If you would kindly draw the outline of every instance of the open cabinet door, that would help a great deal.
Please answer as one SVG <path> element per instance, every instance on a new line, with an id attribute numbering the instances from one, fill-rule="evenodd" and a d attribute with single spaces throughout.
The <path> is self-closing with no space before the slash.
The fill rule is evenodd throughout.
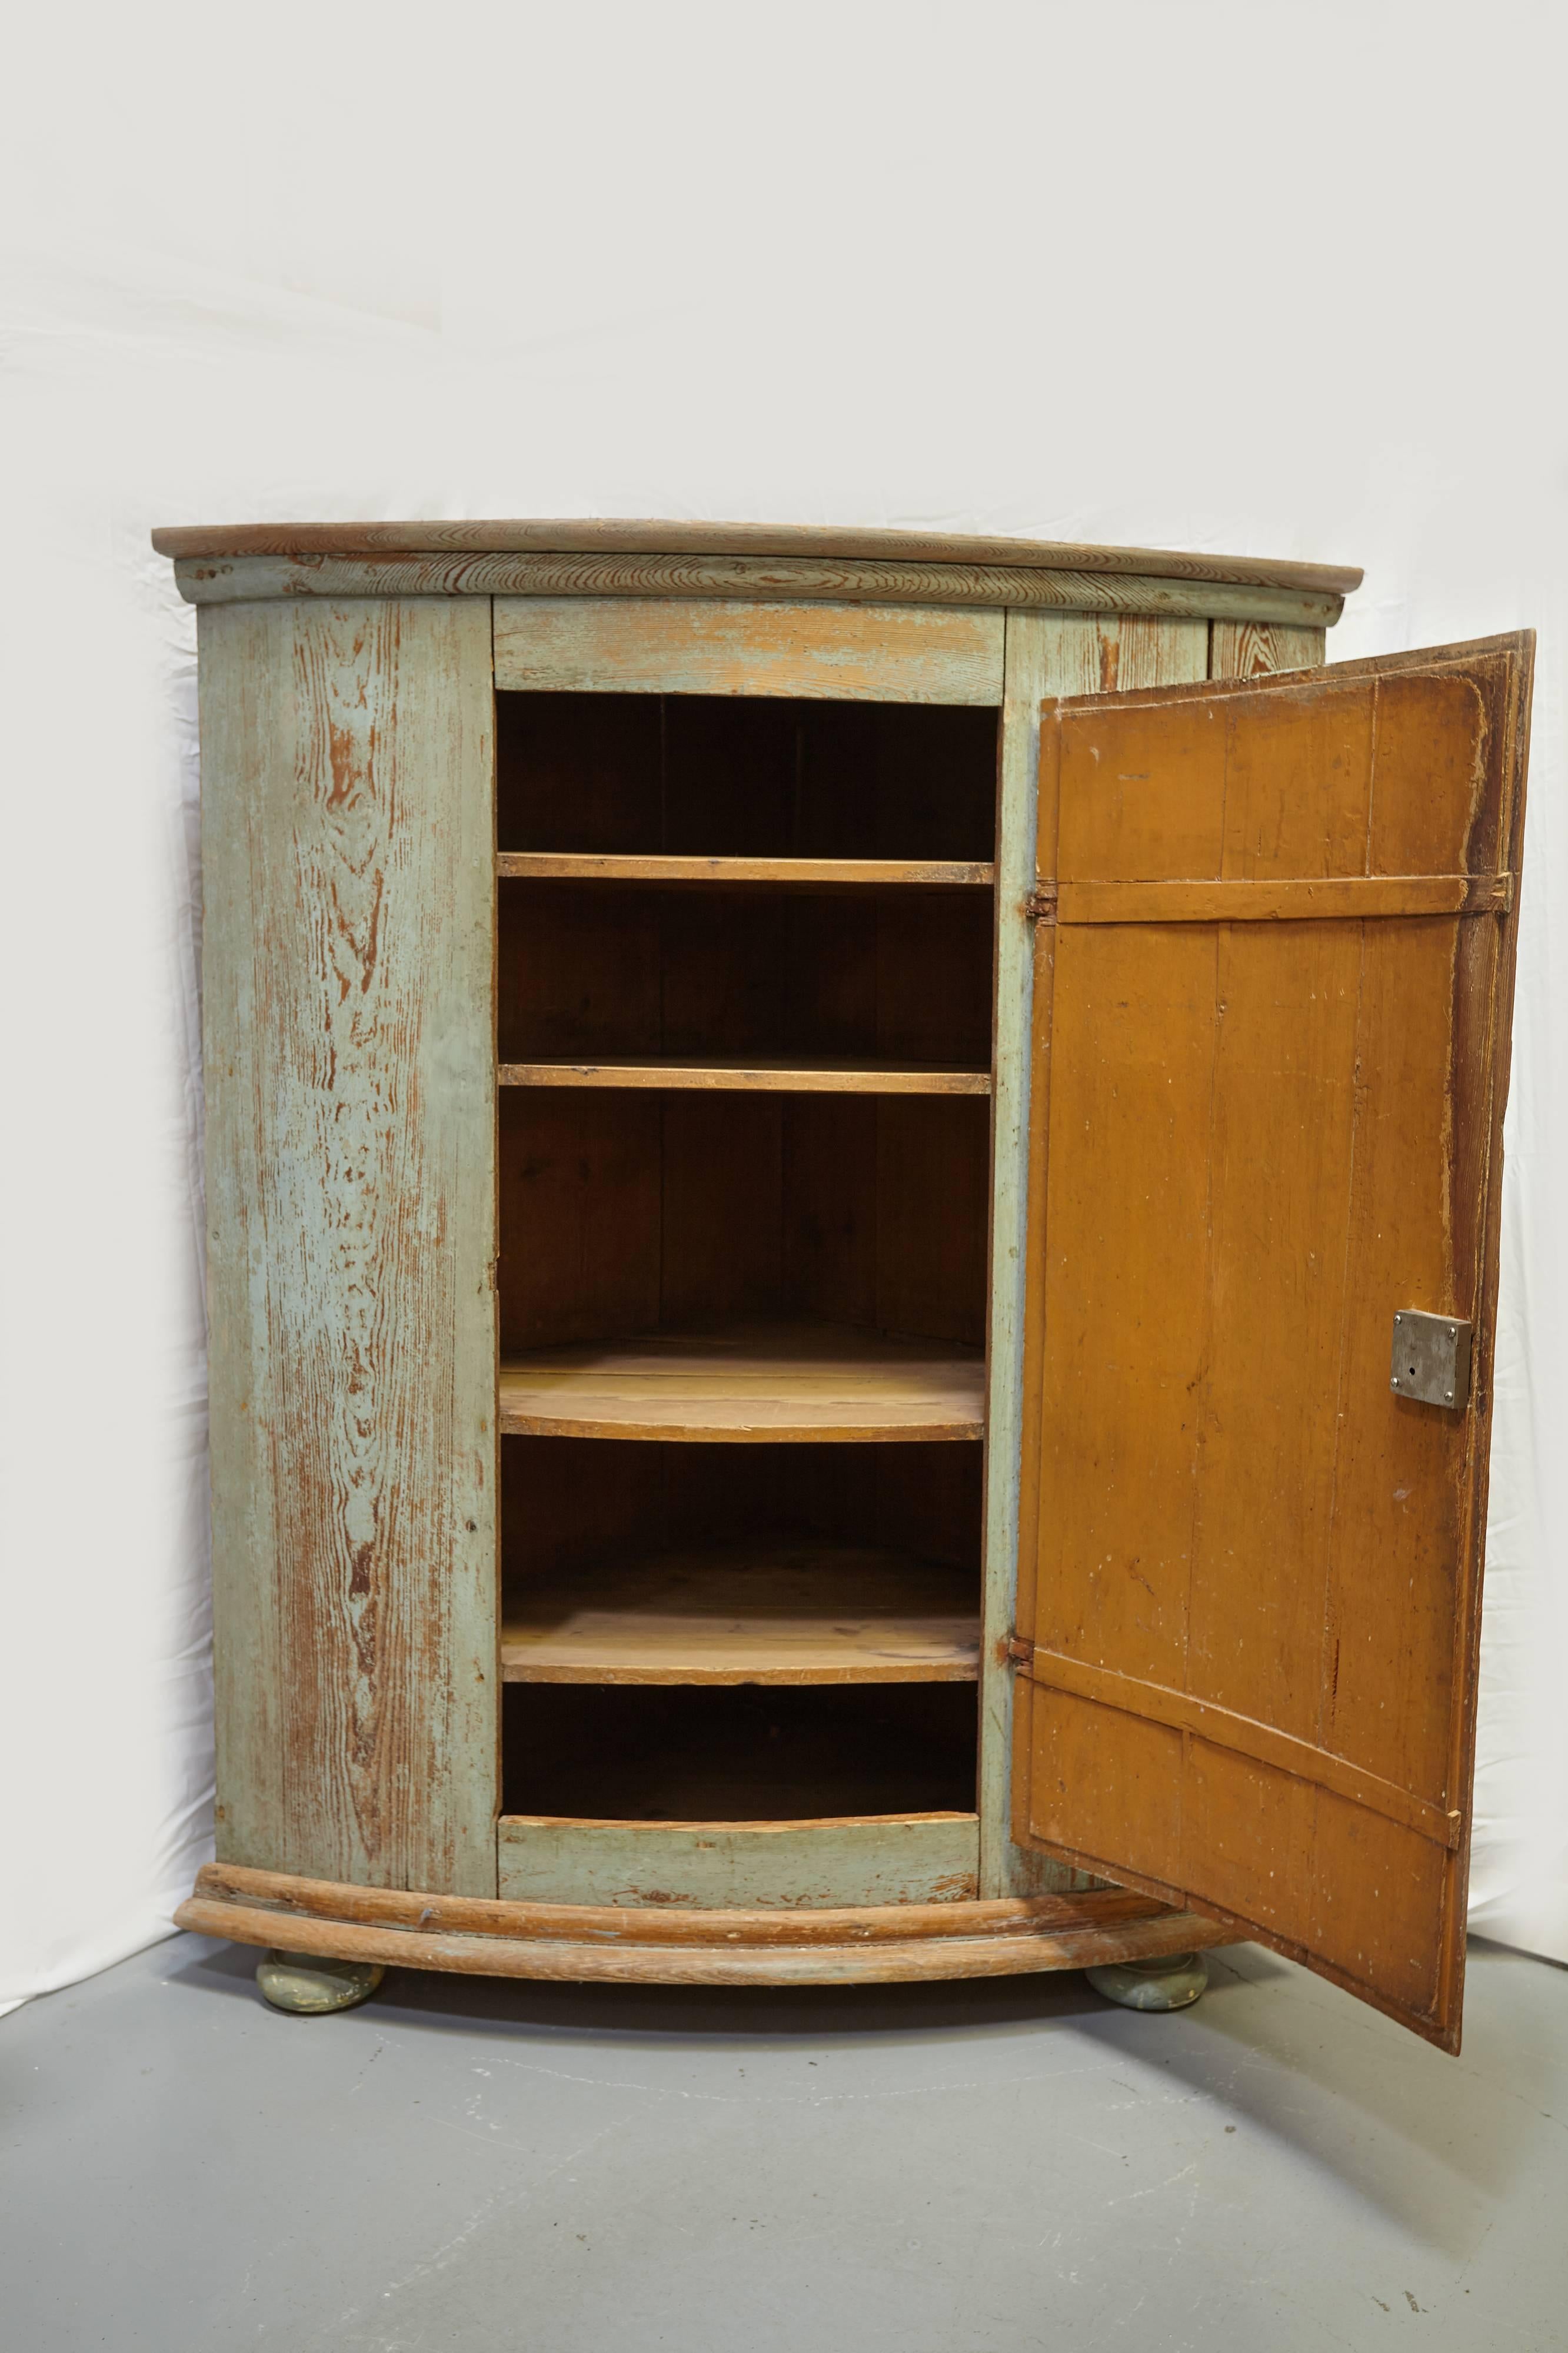
<path id="1" fill-rule="evenodd" d="M 1014 1835 L 1022 1843 L 1238 1926 L 1452 2051 L 1458 2049 L 1500 1172 L 1532 638 L 1527 635 L 1278 677 L 1051 702 L 1043 707 L 1018 1623 Z"/>

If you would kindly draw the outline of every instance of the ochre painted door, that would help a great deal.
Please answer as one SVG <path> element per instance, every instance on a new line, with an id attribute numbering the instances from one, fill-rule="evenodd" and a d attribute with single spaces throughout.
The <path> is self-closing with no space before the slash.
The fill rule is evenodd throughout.
<path id="1" fill-rule="evenodd" d="M 1500 1169 L 1532 638 L 1522 636 L 1247 682 L 1201 684 L 1046 703 L 1042 729 L 1014 1825 L 1016 1841 L 1236 1924 L 1452 2050 L 1458 2046 Z M 1393 1317 L 1410 1308 L 1474 1324 L 1472 1391 L 1462 1411 L 1402 1396 L 1390 1385 Z"/>

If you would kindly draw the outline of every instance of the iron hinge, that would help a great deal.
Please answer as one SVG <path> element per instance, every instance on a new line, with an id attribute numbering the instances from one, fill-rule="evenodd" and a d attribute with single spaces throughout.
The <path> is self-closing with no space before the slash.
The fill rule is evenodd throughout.
<path id="1" fill-rule="evenodd" d="M 1054 884 L 1039 885 L 1026 896 L 1023 902 L 1023 912 L 1026 919 L 1032 922 L 1055 922 L 1058 902 L 1057 888 Z"/>
<path id="2" fill-rule="evenodd" d="M 1033 1661 L 1034 1646 L 1032 1642 L 1015 1634 L 1008 1637 L 1005 1646 L 1005 1654 L 1009 1663 L 1016 1665 L 1027 1665 Z"/>

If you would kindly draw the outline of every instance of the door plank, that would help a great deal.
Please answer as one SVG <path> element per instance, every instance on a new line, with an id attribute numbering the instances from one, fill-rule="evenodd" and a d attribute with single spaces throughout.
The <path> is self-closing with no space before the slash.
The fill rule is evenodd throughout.
<path id="1" fill-rule="evenodd" d="M 1517 861 L 1532 640 L 1526 636 L 1250 685 L 1246 681 L 1047 707 L 1039 871 L 1060 893 L 1037 952 L 1051 974 L 1029 1222 L 1026 1435 L 1018 1624 L 1029 1696 L 1015 1761 L 1015 1835 L 1064 1859 L 1248 1927 L 1451 2051 L 1458 2042 L 1500 1132 L 1515 913 L 1501 880 Z M 1477 1376 L 1470 1411 L 1449 1414 L 1392 1393 L 1387 1370 L 1393 1313 L 1412 1304 L 1475 1322 Z M 1227 920 L 1233 892 L 1301 898 L 1330 890 L 1312 921 Z M 1099 922 L 1069 919 L 1080 891 L 1102 893 Z M 1186 920 L 1161 921 L 1165 890 L 1186 894 Z M 1412 884 L 1424 879 L 1449 894 L 1442 913 Z"/>
<path id="2" fill-rule="evenodd" d="M 1184 1692 L 1036 1647 L 1027 1663 L 1033 1680 L 1053 1692 L 1138 1715 L 1151 1723 L 1190 1732 L 1210 1744 L 1257 1762 L 1274 1766 L 1353 1801 L 1446 1847 L 1458 1846 L 1460 1817 L 1412 1795 L 1402 1784 L 1387 1780 L 1308 1739 L 1298 1738 L 1244 1714 Z"/>
<path id="3" fill-rule="evenodd" d="M 216 607 L 200 615 L 206 952 L 205 955 L 219 1856 L 230 1862 L 384 1886 L 493 1894 L 497 1739 L 495 1447 L 492 739 L 488 617 L 481 604 L 321 602 Z"/>
<path id="4" fill-rule="evenodd" d="M 1001 720 L 996 916 L 985 1549 L 980 1757 L 982 1887 L 993 1896 L 1081 1884 L 1079 1876 L 1018 1845 L 1009 1834 L 1009 1792 L 1015 1742 L 1015 1706 L 1020 1696 L 1004 1653 L 1016 1617 L 1020 1497 L 1033 1477 L 1033 1452 L 1026 1461 L 1025 1357 L 1026 1208 L 1030 1185 L 1031 1034 L 1037 987 L 1036 944 L 1025 902 L 1035 882 L 1041 698 L 1202 680 L 1209 658 L 1206 623 L 1014 612 L 1007 613 L 1005 694 Z"/>

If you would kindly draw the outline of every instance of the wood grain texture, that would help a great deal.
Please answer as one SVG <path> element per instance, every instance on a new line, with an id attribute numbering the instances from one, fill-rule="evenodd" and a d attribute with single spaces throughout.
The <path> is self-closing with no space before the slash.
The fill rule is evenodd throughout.
<path id="1" fill-rule="evenodd" d="M 795 1546 L 890 1552 L 947 1565 L 965 1579 L 971 1609 L 979 1588 L 979 1448 L 907 1441 L 889 1446 L 698 1447 L 534 1437 L 506 1441 L 504 1455 L 506 1603 L 533 1579 L 563 1582 L 616 1557 Z"/>
<path id="2" fill-rule="evenodd" d="M 1216 891 L 1212 921 L 1042 924 L 1039 953 L 1051 969 L 1048 1097 L 1035 1103 L 1037 1187 L 1030 1233 L 1028 1421 L 1038 1469 L 1025 1513 L 1018 1627 L 1035 1648 L 1016 1784 L 1016 1827 L 1060 1856 L 1240 1923 L 1449 2050 L 1458 2046 L 1489 1377 L 1465 1417 L 1392 1396 L 1385 1364 L 1394 1309 L 1416 1303 L 1490 1327 L 1496 1275 L 1496 1185 L 1513 915 L 1500 890 L 1489 917 L 1384 912 L 1369 878 L 1410 904 L 1409 877 L 1476 877 L 1478 903 L 1517 860 L 1531 643 L 1521 637 L 1282 678 L 1058 705 L 1047 711 L 1040 870 L 1062 892 L 1118 879 Z M 1317 890 L 1343 877 L 1355 887 L 1313 922 L 1223 921 L 1226 888 Z"/>
<path id="3" fill-rule="evenodd" d="M 823 699 L 962 706 L 990 706 L 1000 702 L 1003 628 L 1001 613 L 911 604 L 806 602 L 758 603 L 750 599 L 584 596 L 497 596 L 493 603 L 497 690 Z"/>
<path id="4" fill-rule="evenodd" d="M 1051 1692 L 1140 1716 L 1149 1722 L 1187 1732 L 1211 1745 L 1328 1790 L 1447 1848 L 1458 1846 L 1461 1817 L 1457 1810 L 1445 1810 L 1415 1796 L 1401 1785 L 1256 1718 L 1164 1684 L 1132 1677 L 1076 1657 L 1035 1647 L 1022 1663 L 1037 1685 Z"/>
<path id="5" fill-rule="evenodd" d="M 509 1063 L 499 1066 L 499 1082 L 502 1086 L 567 1088 L 626 1088 L 717 1091 L 931 1095 L 986 1095 L 991 1090 L 990 1073 L 944 1065 L 909 1062 L 871 1064 L 820 1057 L 813 1061 L 715 1057 L 700 1062 L 679 1057 L 625 1058 L 605 1061 Z"/>
<path id="6" fill-rule="evenodd" d="M 577 553 L 595 555 L 654 554 L 934 563 L 1158 575 L 1177 579 L 1259 584 L 1346 595 L 1360 586 L 1363 574 L 1352 567 L 1015 538 L 774 523 L 576 518 L 495 521 L 459 519 L 370 522 L 328 522 L 162 528 L 151 535 L 155 550 L 174 559 L 233 554 L 321 555 L 440 554 Z"/>
<path id="7" fill-rule="evenodd" d="M 730 1441 L 876 1441 L 896 1435 L 942 1440 L 973 1440 L 983 1435 L 984 1359 L 980 1352 L 946 1344 L 898 1341 L 828 1324 L 752 1327 L 692 1335 L 652 1332 L 637 1339 L 541 1351 L 501 1365 L 500 1428 L 520 1434 Z"/>
<path id="8" fill-rule="evenodd" d="M 911 1087 L 983 1092 L 990 1058 L 991 907 L 984 892 L 650 892 L 637 884 L 570 885 L 513 881 L 500 891 L 500 1050 L 503 1062 L 712 1068 L 714 1083 L 737 1068 L 834 1074 L 850 1087 L 862 1068 L 873 1088 L 902 1083 L 889 1074 L 902 1068 Z"/>
<path id="9" fill-rule="evenodd" d="M 984 1338 L 988 1115 L 985 1096 L 506 1086 L 500 1090 L 502 1346 L 506 1354 L 651 1331 L 707 1329 L 744 1321 L 812 1318 L 981 1346 Z"/>
<path id="10" fill-rule="evenodd" d="M 518 1589 L 502 1618 L 502 1677 L 518 1682 L 691 1684 L 794 1684 L 975 1680 L 978 1644 L 974 1579 L 960 1567 L 868 1548 L 778 1544 L 611 1559 L 580 1567 L 565 1577 L 531 1580 Z"/>
<path id="11" fill-rule="evenodd" d="M 226 608 L 202 616 L 200 645 L 205 896 L 205 1013 L 219 1852 L 228 1859 L 335 1878 L 481 1894 L 492 1889 L 497 1770 L 494 1241 L 492 756 L 488 628 L 477 606 L 319 604 Z"/>
<path id="12" fill-rule="evenodd" d="M 1014 1744 L 1015 1676 L 1005 1650 L 1014 1626 L 1018 1560 L 1019 1485 L 1024 1451 L 1026 1218 L 1028 1185 L 1035 941 L 1024 902 L 1037 885 L 1036 854 L 1040 703 L 1046 696 L 1095 692 L 1201 678 L 1207 671 L 1208 631 L 1201 621 L 1109 620 L 1013 612 L 1008 617 L 1000 754 L 993 1114 L 988 1425 L 980 1769 L 983 1892 L 994 1896 L 1073 1883 L 1078 1874 L 1016 1843 L 1010 1835 L 1009 1797 Z"/>
<path id="13" fill-rule="evenodd" d="M 468 555 L 295 556 L 248 555 L 179 560 L 174 572 L 181 595 L 193 605 L 322 596 L 340 600 L 379 596 L 479 596 L 503 600 L 726 600 L 741 606 L 833 604 L 847 611 L 858 606 L 981 611 L 1043 609 L 1281 624 L 1292 631 L 1320 629 L 1338 619 L 1343 605 L 1341 594 L 1295 586 L 1237 586 L 1161 575 L 937 564 L 714 557 L 601 556 L 517 554 Z"/>
<path id="14" fill-rule="evenodd" d="M 716 1936 L 743 1947 L 900 1943 L 914 1934 L 1028 1937 L 1042 1931 L 1134 1925 L 1164 1917 L 1170 1909 L 1157 1900 L 1122 1890 L 997 1901 L 942 1899 L 938 1905 L 826 1906 L 785 1911 L 773 1905 L 723 1909 L 659 1905 L 629 1917 L 626 1909 L 531 1899 L 469 1899 L 369 1888 L 214 1862 L 199 1870 L 193 1893 L 198 1900 L 271 1910 L 276 1917 L 412 1929 L 428 1926 L 440 1934 L 564 1939 L 598 1936 L 605 1943 L 673 1946 L 710 1943 Z M 770 1822 L 741 1826 L 760 1839 L 783 1837 L 807 1825 Z M 879 1818 L 884 1828 L 933 1818 L 904 1815 Z M 947 1815 L 936 1819 L 973 1822 L 973 1817 Z"/>
<path id="15" fill-rule="evenodd" d="M 496 866 L 499 879 L 705 885 L 710 888 L 780 887 L 818 890 L 898 887 L 990 889 L 994 882 L 994 869 L 989 862 L 919 860 L 790 857 L 678 856 L 659 854 L 579 854 L 545 851 L 498 852 Z"/>
<path id="16" fill-rule="evenodd" d="M 436 1893 L 407 1896 L 264 1872 L 206 1866 L 175 1919 L 182 1927 L 241 1942 L 472 1974 L 609 1981 L 724 1983 L 891 1982 L 1083 1967 L 1227 1943 L 1234 1936 L 1215 1922 L 1118 1890 L 1001 1903 L 965 1901 L 781 1910 L 695 1910 L 664 1906 L 453 1901 Z"/>
<path id="17" fill-rule="evenodd" d="M 1213 679 L 1243 679 L 1321 665 L 1325 657 L 1324 628 L 1290 627 L 1275 623 L 1215 619 L 1211 626 L 1209 675 Z"/>
<path id="18" fill-rule="evenodd" d="M 978 1836 L 974 1815 L 954 1813 L 789 1822 L 705 1823 L 587 1822 L 503 1816 L 498 1825 L 498 1885 L 501 1896 L 521 1903 L 658 1908 L 665 1916 L 679 1908 L 773 1913 L 879 1906 L 920 1908 L 973 1901 Z"/>
<path id="19" fill-rule="evenodd" d="M 939 1937 L 925 1930 L 900 1941 L 747 1948 L 722 1942 L 677 1947 L 607 1943 L 596 1929 L 579 1941 L 457 1935 L 339 1924 L 192 1897 L 177 1909 L 175 1924 L 190 1932 L 270 1947 L 287 1922 L 289 1949 L 405 1968 L 528 1979 L 586 1982 L 733 1986 L 929 1982 L 1091 1968 L 1238 1942 L 1237 1935 L 1213 1920 L 1173 1910 L 1128 1926 L 1036 1932 L 1026 1936 L 981 1934 Z"/>

